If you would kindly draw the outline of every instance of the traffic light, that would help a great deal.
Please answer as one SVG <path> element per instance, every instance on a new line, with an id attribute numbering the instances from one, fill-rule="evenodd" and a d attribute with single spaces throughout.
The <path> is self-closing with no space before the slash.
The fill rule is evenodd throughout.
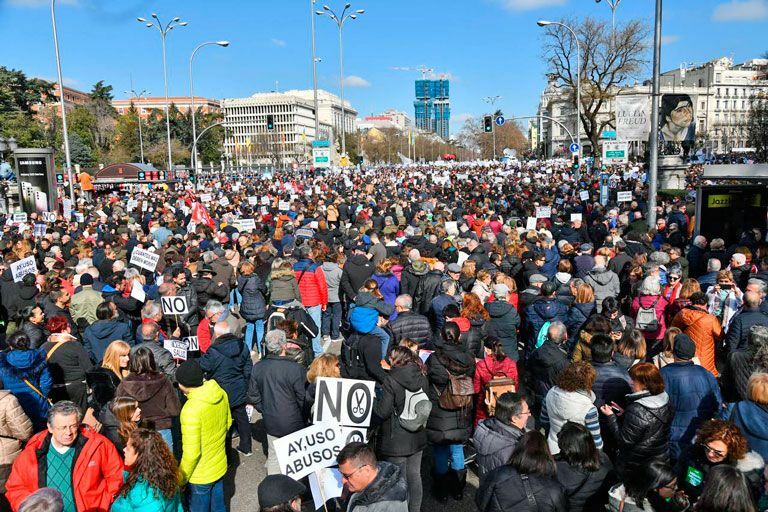
<path id="1" fill-rule="evenodd" d="M 56 173 L 56 178 L 57 184 L 63 184 L 65 180 L 64 178 L 64 174 L 62 173 Z"/>
<path id="2" fill-rule="evenodd" d="M 274 121 L 274 116 L 272 115 L 267 115 L 267 129 L 271 131 L 274 130 L 275 126 Z"/>
<path id="3" fill-rule="evenodd" d="M 484 116 L 484 132 L 487 133 L 491 133 L 493 130 L 493 120 L 492 116 Z"/>
<path id="4" fill-rule="evenodd" d="M 573 154 L 573 160 L 572 167 L 574 170 L 579 169 L 580 163 L 579 159 L 579 155 L 576 153 L 577 154 Z"/>

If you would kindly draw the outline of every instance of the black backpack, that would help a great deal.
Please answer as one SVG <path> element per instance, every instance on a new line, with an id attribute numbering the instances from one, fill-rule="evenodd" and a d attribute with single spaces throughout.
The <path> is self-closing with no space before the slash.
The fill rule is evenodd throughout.
<path id="1" fill-rule="evenodd" d="M 353 334 L 343 340 L 340 353 L 341 359 L 340 371 L 343 378 L 360 379 L 368 379 L 368 376 L 363 358 L 359 348 L 359 344 L 362 338 L 359 334 Z"/>

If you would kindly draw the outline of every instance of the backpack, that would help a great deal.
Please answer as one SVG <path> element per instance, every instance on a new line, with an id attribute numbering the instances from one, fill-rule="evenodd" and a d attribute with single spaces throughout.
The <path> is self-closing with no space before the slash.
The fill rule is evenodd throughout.
<path id="1" fill-rule="evenodd" d="M 439 356 L 438 359 L 445 367 L 448 374 L 448 382 L 442 391 L 438 392 L 439 398 L 438 403 L 441 408 L 447 410 L 458 410 L 471 407 L 474 393 L 474 386 L 472 378 L 465 376 L 456 376 L 452 374 L 443 360 Z"/>
<path id="2" fill-rule="evenodd" d="M 358 335 L 353 335 L 343 340 L 340 352 L 341 365 L 340 366 L 343 378 L 364 379 L 367 381 L 368 377 L 364 361 L 359 349 L 359 344 L 362 338 Z"/>
<path id="3" fill-rule="evenodd" d="M 485 385 L 485 403 L 488 409 L 489 415 L 493 415 L 495 411 L 495 407 L 498 397 L 508 392 L 514 393 L 516 391 L 515 380 L 508 378 L 504 374 L 493 376 L 493 378 Z"/>
<path id="4" fill-rule="evenodd" d="M 432 408 L 432 404 L 427 395 L 421 388 L 415 392 L 404 388 L 405 394 L 405 398 L 403 410 L 398 416 L 398 420 L 401 427 L 409 432 L 419 432 L 425 428 L 429 418 Z"/>
<path id="5" fill-rule="evenodd" d="M 643 332 L 656 332 L 660 327 L 655 308 L 661 297 L 660 295 L 651 305 L 648 309 L 641 306 L 638 311 L 635 322 L 635 328 Z"/>
<path id="6" fill-rule="evenodd" d="M 546 321 L 542 326 L 539 331 L 537 335 L 536 343 L 535 348 L 536 349 L 540 348 L 546 340 L 548 335 L 548 330 L 551 324 L 551 321 Z"/>

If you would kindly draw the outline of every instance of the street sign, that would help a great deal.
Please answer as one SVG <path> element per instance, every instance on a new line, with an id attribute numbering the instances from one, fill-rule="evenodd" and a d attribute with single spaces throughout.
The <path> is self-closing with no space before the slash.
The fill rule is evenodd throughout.
<path id="1" fill-rule="evenodd" d="M 349 157 L 345 155 L 340 158 L 340 163 L 339 165 L 344 168 L 349 167 L 350 163 Z"/>
<path id="2" fill-rule="evenodd" d="M 602 132 L 601 137 L 601 138 L 608 139 L 616 139 L 617 137 L 617 132 L 614 130 L 606 130 Z"/>
<path id="3" fill-rule="evenodd" d="M 608 164 L 613 164 L 628 163 L 628 149 L 629 145 L 628 142 L 603 142 L 603 163 Z"/>
<path id="4" fill-rule="evenodd" d="M 331 164 L 330 159 L 331 154 L 331 150 L 329 147 L 317 146 L 312 148 L 313 160 L 313 166 L 316 168 L 329 168 Z"/>
<path id="5" fill-rule="evenodd" d="M 569 147 L 570 152 L 573 153 L 578 153 L 580 148 L 580 145 L 577 143 L 572 143 Z"/>
<path id="6" fill-rule="evenodd" d="M 496 125 L 500 126 L 504 125 L 505 121 L 505 118 L 501 115 L 500 115 L 495 118 Z"/>

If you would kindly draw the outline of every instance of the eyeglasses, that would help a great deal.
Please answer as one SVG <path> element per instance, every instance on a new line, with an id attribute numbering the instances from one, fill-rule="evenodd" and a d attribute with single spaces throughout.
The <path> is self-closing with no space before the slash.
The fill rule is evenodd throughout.
<path id="1" fill-rule="evenodd" d="M 724 457 L 728 454 L 712 448 L 705 444 L 703 446 L 702 444 L 704 451 L 718 457 Z"/>
<path id="2" fill-rule="evenodd" d="M 667 489 L 672 491 L 676 491 L 678 489 L 677 480 L 674 480 L 668 484 L 661 487 L 660 489 Z"/>
<path id="3" fill-rule="evenodd" d="M 348 474 L 342 473 L 341 474 L 342 478 L 348 480 L 352 478 L 355 474 L 363 468 L 369 465 L 367 464 L 360 466 L 353 471 L 353 472 Z"/>

